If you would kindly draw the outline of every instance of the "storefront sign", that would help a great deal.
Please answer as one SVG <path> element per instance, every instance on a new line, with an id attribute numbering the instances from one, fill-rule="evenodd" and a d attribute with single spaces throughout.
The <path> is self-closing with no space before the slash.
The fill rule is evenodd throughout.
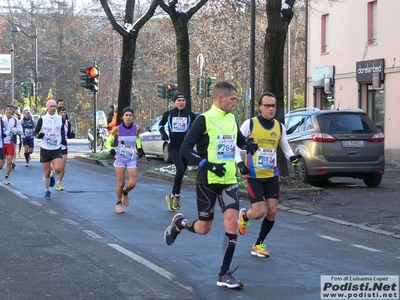
<path id="1" fill-rule="evenodd" d="M 325 87 L 325 83 L 328 82 L 324 79 L 326 78 L 330 78 L 330 82 L 333 87 L 334 81 L 334 66 L 332 65 L 333 66 L 318 67 L 313 69 L 312 76 L 312 86 L 315 87 Z"/>
<path id="2" fill-rule="evenodd" d="M 373 83 L 374 73 L 379 74 L 378 77 L 381 83 L 385 82 L 384 81 L 384 59 L 375 59 L 377 60 L 372 60 L 362 61 L 356 62 L 356 82 Z"/>

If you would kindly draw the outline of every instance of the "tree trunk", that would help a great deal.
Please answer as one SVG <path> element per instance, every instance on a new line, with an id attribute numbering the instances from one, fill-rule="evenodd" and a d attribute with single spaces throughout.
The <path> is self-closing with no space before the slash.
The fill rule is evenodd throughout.
<path id="1" fill-rule="evenodd" d="M 265 91 L 271 92 L 276 96 L 277 104 L 277 112 L 275 118 L 284 124 L 284 57 L 285 43 L 289 24 L 291 19 L 282 14 L 282 0 L 266 0 L 266 7 L 268 23 L 265 37 L 264 52 L 264 75 L 263 86 Z M 281 176 L 288 176 L 288 171 L 287 162 L 282 152 L 283 151 L 278 151 L 278 164 Z M 295 0 L 286 0 L 286 3 L 291 7 L 293 7 Z"/>

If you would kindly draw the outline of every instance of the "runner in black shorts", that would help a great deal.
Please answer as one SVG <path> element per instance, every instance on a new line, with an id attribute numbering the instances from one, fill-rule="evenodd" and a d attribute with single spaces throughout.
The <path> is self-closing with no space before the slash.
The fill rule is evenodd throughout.
<path id="1" fill-rule="evenodd" d="M 190 132 L 185 138 L 181 147 L 180 153 L 199 167 L 196 179 L 196 190 L 198 213 L 198 219 L 187 219 L 182 213 L 175 214 L 170 225 L 166 229 L 164 236 L 167 245 L 172 245 L 180 232 L 184 229 L 202 235 L 207 234 L 211 229 L 213 223 L 215 204 L 218 198 L 223 214 L 225 232 L 223 243 L 223 255 L 216 285 L 231 288 L 243 288 L 243 283 L 231 276 L 235 270 L 230 267 L 235 250 L 237 237 L 237 221 L 239 205 L 238 188 L 236 173 L 236 162 L 241 162 L 239 147 L 245 146 L 246 142 L 244 137 L 240 132 L 236 123 L 235 116 L 229 112 L 237 105 L 236 88 L 228 82 L 218 82 L 213 89 L 214 103 L 210 110 L 198 116 L 191 127 Z M 196 144 L 196 150 L 193 149 Z"/>
<path id="2" fill-rule="evenodd" d="M 250 173 L 246 175 L 247 181 L 247 187 L 251 204 L 251 208 L 247 210 L 243 208 L 240 210 L 238 222 L 238 230 L 241 235 L 245 234 L 251 219 L 260 219 L 265 215 L 258 237 L 252 248 L 251 255 L 259 257 L 269 257 L 269 253 L 266 249 L 264 241 L 273 226 L 276 219 L 277 206 L 279 199 L 279 173 L 277 165 L 277 149 L 279 145 L 286 158 L 291 160 L 292 164 L 299 163 L 288 143 L 286 136 L 286 130 L 283 124 L 274 119 L 276 111 L 276 99 L 273 94 L 266 92 L 260 98 L 258 103 L 261 114 L 259 116 L 246 120 L 242 125 L 240 130 L 245 137 L 254 139 L 259 148 L 256 154 L 251 157 L 247 154 L 246 163 Z"/>
<path id="3" fill-rule="evenodd" d="M 51 198 L 51 194 L 50 187 L 55 186 L 55 180 L 54 176 L 62 171 L 63 165 L 61 149 L 61 145 L 66 145 L 65 128 L 63 118 L 56 114 L 56 101 L 50 98 L 45 101 L 47 109 L 47 113 L 39 118 L 34 132 L 34 136 L 41 139 L 40 160 L 42 164 L 44 172 L 43 179 L 46 191 L 44 197 L 45 199 L 50 200 Z"/>

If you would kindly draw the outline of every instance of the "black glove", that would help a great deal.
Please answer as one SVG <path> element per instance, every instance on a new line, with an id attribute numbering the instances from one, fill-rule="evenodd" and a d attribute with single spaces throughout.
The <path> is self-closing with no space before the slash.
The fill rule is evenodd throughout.
<path id="1" fill-rule="evenodd" d="M 169 136 L 165 133 L 163 133 L 162 136 L 162 140 L 166 141 L 169 140 Z"/>
<path id="2" fill-rule="evenodd" d="M 42 132 L 40 133 L 39 133 L 35 136 L 39 139 L 43 139 L 43 138 L 45 134 Z"/>
<path id="3" fill-rule="evenodd" d="M 250 153 L 252 156 L 258 149 L 258 145 L 253 138 L 248 138 L 246 142 L 247 146 L 247 153 Z"/>
<path id="4" fill-rule="evenodd" d="M 289 158 L 293 166 L 297 166 L 299 163 L 298 156 L 292 156 Z"/>
<path id="5" fill-rule="evenodd" d="M 73 131 L 69 133 L 67 137 L 70 139 L 75 138 L 75 131 L 74 133 Z"/>
<path id="6" fill-rule="evenodd" d="M 224 167 L 225 163 L 220 164 L 212 163 L 211 163 L 207 161 L 204 166 L 206 169 L 216 174 L 217 176 L 222 177 L 225 175 L 226 169 Z"/>
<path id="7" fill-rule="evenodd" d="M 115 156 L 116 154 L 116 152 L 114 148 L 112 148 L 109 152 L 111 156 Z"/>
<path id="8" fill-rule="evenodd" d="M 3 132 L 2 135 L 3 138 L 6 138 L 7 136 L 7 134 Z"/>
<path id="9" fill-rule="evenodd" d="M 249 170 L 246 166 L 242 160 L 241 162 L 237 163 L 237 168 L 238 166 L 239 172 L 243 175 L 247 175 L 249 174 Z"/>
<path id="10" fill-rule="evenodd" d="M 137 150 L 137 154 L 140 159 L 142 157 L 145 156 L 145 153 L 142 148 L 138 148 Z"/>

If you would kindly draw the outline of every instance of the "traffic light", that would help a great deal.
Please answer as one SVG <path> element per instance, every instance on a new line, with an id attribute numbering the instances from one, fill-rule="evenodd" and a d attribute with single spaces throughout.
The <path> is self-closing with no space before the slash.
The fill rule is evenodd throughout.
<path id="1" fill-rule="evenodd" d="M 178 92 L 178 84 L 173 84 L 173 86 L 172 99 L 176 98 L 175 97 L 175 94 L 179 93 Z"/>
<path id="2" fill-rule="evenodd" d="M 23 97 L 25 98 L 29 97 L 30 91 L 30 83 L 28 82 L 23 82 L 21 85 L 23 89 Z"/>
<path id="3" fill-rule="evenodd" d="M 169 83 L 166 86 L 166 98 L 168 99 L 172 99 L 173 97 L 173 84 Z"/>
<path id="4" fill-rule="evenodd" d="M 98 92 L 99 88 L 99 71 L 96 67 L 92 66 L 88 68 L 87 67 L 86 74 L 88 75 L 89 81 L 89 90 L 90 90 L 95 93 Z"/>
<path id="5" fill-rule="evenodd" d="M 213 83 L 217 80 L 216 79 L 215 77 L 207 77 L 206 80 L 206 86 L 207 84 L 206 91 L 206 96 L 209 97 L 212 95 L 211 87 L 212 83 Z"/>
<path id="6" fill-rule="evenodd" d="M 88 89 L 93 92 L 98 92 L 99 86 L 98 87 L 99 81 L 99 71 L 96 67 L 92 66 L 87 68 L 83 67 L 80 68 L 80 79 L 80 86 L 85 87 L 83 88 Z"/>
<path id="7" fill-rule="evenodd" d="M 158 97 L 163 98 L 161 99 L 165 99 L 166 93 L 166 85 L 164 84 L 158 84 Z"/>
<path id="8" fill-rule="evenodd" d="M 85 67 L 80 67 L 80 86 L 86 88 L 84 89 L 89 89 L 89 78 L 86 72 L 87 68 Z"/>

